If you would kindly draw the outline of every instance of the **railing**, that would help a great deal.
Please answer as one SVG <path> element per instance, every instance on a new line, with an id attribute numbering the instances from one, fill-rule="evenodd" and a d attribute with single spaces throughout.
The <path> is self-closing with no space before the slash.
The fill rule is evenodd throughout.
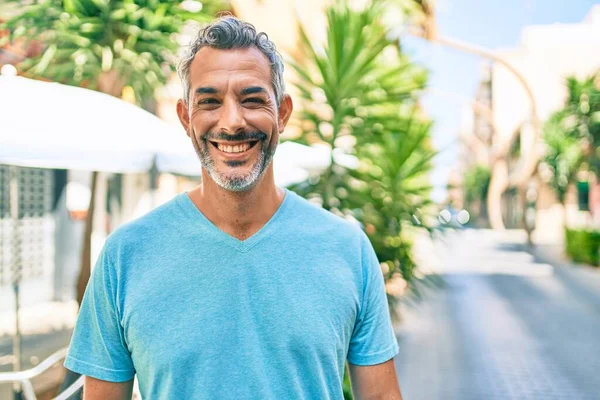
<path id="1" fill-rule="evenodd" d="M 42 374 L 57 363 L 65 359 L 67 354 L 68 348 L 64 348 L 54 353 L 36 366 L 27 370 L 16 372 L 6 372 L 0 373 L 0 383 L 5 382 L 17 382 L 21 384 L 24 398 L 27 400 L 37 400 L 31 379 Z M 66 400 L 81 388 L 83 387 L 84 382 L 84 378 L 82 375 L 81 377 L 56 397 L 52 400 Z"/>

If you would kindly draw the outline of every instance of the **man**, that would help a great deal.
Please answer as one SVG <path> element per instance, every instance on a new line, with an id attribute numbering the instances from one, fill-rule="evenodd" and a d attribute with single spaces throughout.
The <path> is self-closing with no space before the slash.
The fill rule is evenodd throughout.
<path id="1" fill-rule="evenodd" d="M 366 236 L 352 224 L 308 203 L 297 195 L 275 185 L 271 160 L 293 108 L 291 99 L 284 91 L 282 59 L 264 33 L 257 33 L 252 25 L 226 16 L 200 29 L 180 67 L 185 96 L 177 104 L 178 115 L 202 163 L 202 184 L 191 192 L 182 194 L 142 218 L 120 228 L 108 238 L 87 289 L 65 366 L 86 376 L 84 399 L 122 399 L 131 397 L 132 379 L 137 374 L 142 397 L 150 399 L 341 399 L 344 368 L 347 359 L 355 396 L 359 399 L 401 399 L 392 359 L 399 349 L 391 326 L 379 263 Z"/>

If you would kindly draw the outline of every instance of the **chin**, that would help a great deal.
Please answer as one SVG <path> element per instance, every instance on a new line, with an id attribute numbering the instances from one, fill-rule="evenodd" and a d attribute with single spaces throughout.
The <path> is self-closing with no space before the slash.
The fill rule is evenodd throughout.
<path id="1" fill-rule="evenodd" d="M 247 174 L 225 174 L 218 173 L 214 174 L 210 174 L 212 179 L 217 185 L 226 190 L 233 192 L 244 192 L 249 190 L 256 186 L 260 182 L 262 177 L 265 174 L 263 173 L 257 176 L 251 173 Z"/>

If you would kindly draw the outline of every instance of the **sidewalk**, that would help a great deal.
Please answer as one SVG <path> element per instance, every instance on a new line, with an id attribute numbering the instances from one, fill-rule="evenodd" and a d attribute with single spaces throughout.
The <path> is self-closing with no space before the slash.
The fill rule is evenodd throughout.
<path id="1" fill-rule="evenodd" d="M 567 259 L 562 246 L 560 245 L 541 244 L 525 250 L 531 254 L 538 260 L 552 265 L 555 269 L 555 273 L 561 280 L 565 286 L 572 289 L 575 294 L 583 300 L 592 304 L 600 310 L 600 267 L 596 267 L 588 265 L 575 263 Z"/>
<path id="2" fill-rule="evenodd" d="M 69 302 L 41 302 L 27 305 L 21 309 L 19 314 L 21 338 L 21 357 L 22 363 L 21 370 L 25 370 L 33 367 L 61 348 L 68 346 L 77 313 L 77 304 L 74 300 Z M 12 371 L 12 365 L 14 361 L 12 340 L 15 329 L 14 298 L 11 305 L 0 312 L 0 372 Z M 59 363 L 40 376 L 33 379 L 34 388 L 38 394 L 54 388 L 62 381 L 64 370 Z M 0 399 L 12 398 L 11 384 L 0 384 Z"/>
<path id="3" fill-rule="evenodd" d="M 77 314 L 77 305 L 76 301 L 62 302 L 51 302 L 41 302 L 29 305 L 21 308 L 19 313 L 20 331 L 22 335 L 37 335 L 67 329 L 73 329 Z M 0 311 L 0 340 L 3 340 L 6 336 L 12 337 L 15 331 L 15 320 L 14 303 L 12 309 L 8 309 Z"/>
<path id="4" fill-rule="evenodd" d="M 523 231 L 466 230 L 450 233 L 438 239 L 430 250 L 440 264 L 444 284 L 435 288 L 427 288 L 419 300 L 406 305 L 403 322 L 397 332 L 401 355 L 394 360 L 405 398 L 429 400 L 506 399 L 531 400 L 596 400 L 600 389 L 597 372 L 600 368 L 600 346 L 597 335 L 600 329 L 600 270 L 569 264 L 560 257 L 560 246 L 527 249 Z"/>

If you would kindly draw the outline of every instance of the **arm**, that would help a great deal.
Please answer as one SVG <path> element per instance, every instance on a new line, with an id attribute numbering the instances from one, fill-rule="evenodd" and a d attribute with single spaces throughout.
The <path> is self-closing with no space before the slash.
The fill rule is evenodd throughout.
<path id="1" fill-rule="evenodd" d="M 83 400 L 131 400 L 134 380 L 130 380 L 125 382 L 110 382 L 101 380 L 86 376 L 85 378 L 83 396 Z"/>
<path id="2" fill-rule="evenodd" d="M 393 358 L 398 354 L 399 348 L 391 321 L 385 289 L 384 278 L 376 255 L 367 237 L 363 234 L 362 254 L 363 280 L 363 297 L 362 306 L 358 314 L 353 333 L 350 342 L 347 358 L 353 392 L 357 400 L 402 400 L 396 374 Z"/>
<path id="3" fill-rule="evenodd" d="M 354 397 L 358 400 L 402 400 L 393 360 L 393 359 L 380 364 L 368 366 L 360 366 L 349 363 L 350 378 Z"/>
<path id="4" fill-rule="evenodd" d="M 91 274 L 79 312 L 66 359 L 64 363 L 66 368 L 85 376 L 84 385 L 85 399 L 125 399 L 127 384 L 118 384 L 132 381 L 135 375 L 135 370 L 130 352 L 128 348 L 118 308 L 117 290 L 118 284 L 117 267 L 112 263 L 105 245 Z"/>

